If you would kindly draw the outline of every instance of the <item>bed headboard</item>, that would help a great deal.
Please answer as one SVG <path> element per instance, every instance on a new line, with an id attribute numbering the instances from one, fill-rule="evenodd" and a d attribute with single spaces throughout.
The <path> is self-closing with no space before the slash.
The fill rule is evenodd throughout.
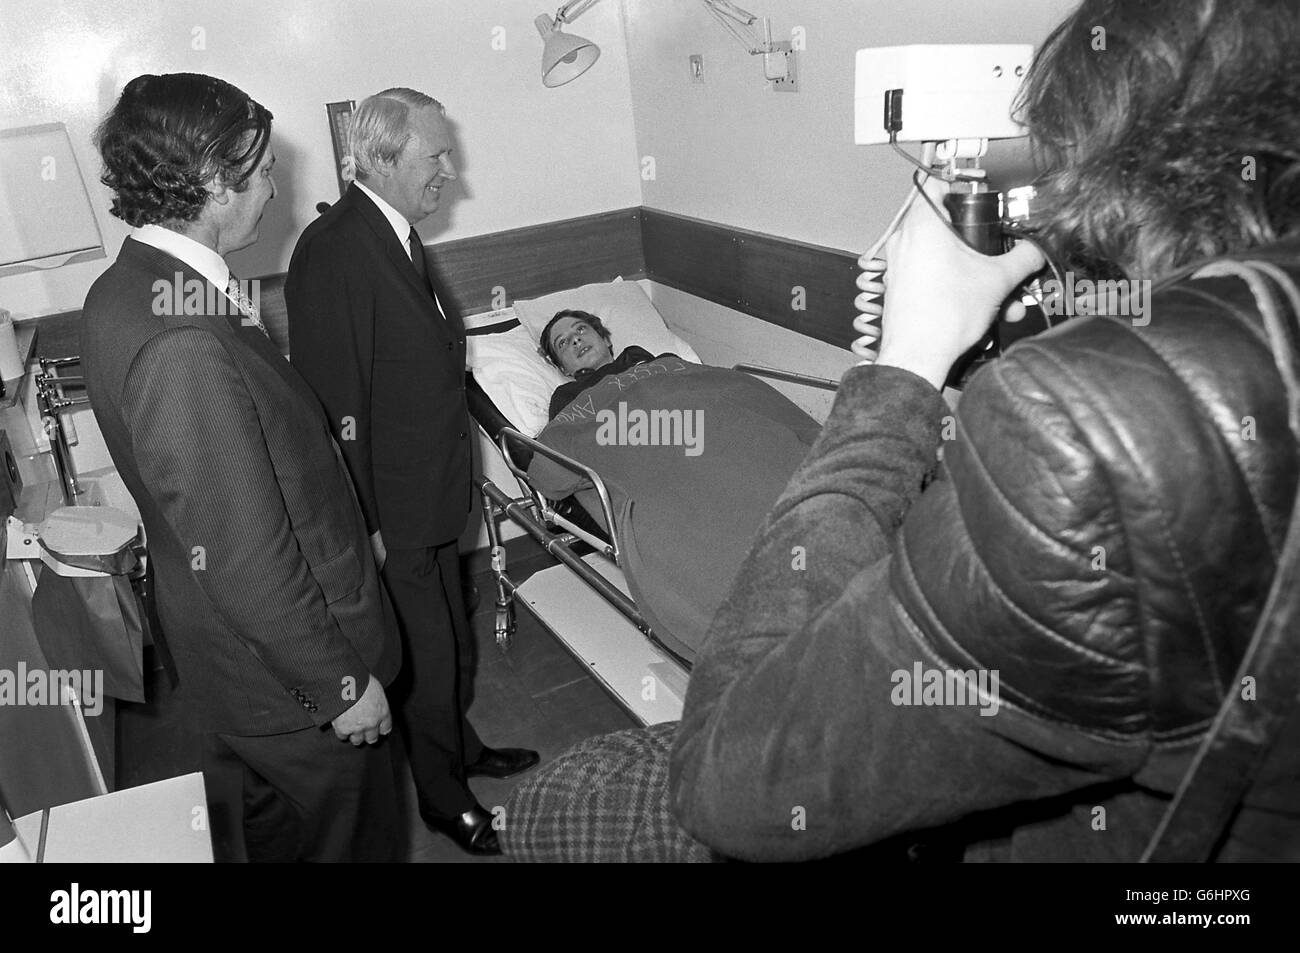
<path id="1" fill-rule="evenodd" d="M 591 283 L 646 276 L 641 243 L 641 208 L 630 208 L 425 246 L 426 262 L 463 316 L 497 309 L 520 299 L 529 299 Z M 290 351 L 284 292 L 285 274 L 260 278 L 260 314 L 271 338 L 283 354 Z"/>

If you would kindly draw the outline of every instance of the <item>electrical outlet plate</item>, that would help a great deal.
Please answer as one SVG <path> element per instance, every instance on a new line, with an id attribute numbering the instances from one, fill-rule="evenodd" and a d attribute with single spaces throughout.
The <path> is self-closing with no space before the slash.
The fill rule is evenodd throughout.
<path id="1" fill-rule="evenodd" d="M 798 92 L 797 55 L 793 52 L 791 41 L 780 41 L 773 43 L 775 52 L 767 55 L 774 58 L 783 56 L 786 68 L 786 75 L 782 78 L 771 81 L 771 89 L 776 92 Z"/>
<path id="2" fill-rule="evenodd" d="M 703 60 L 703 54 L 692 54 L 689 58 L 689 62 L 690 80 L 692 84 L 699 85 L 704 85 Z"/>

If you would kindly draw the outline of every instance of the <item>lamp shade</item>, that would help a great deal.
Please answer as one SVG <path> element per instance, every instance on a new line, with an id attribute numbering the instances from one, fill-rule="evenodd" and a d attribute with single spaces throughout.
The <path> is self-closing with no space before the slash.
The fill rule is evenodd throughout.
<path id="1" fill-rule="evenodd" d="M 556 22 L 544 14 L 538 16 L 535 23 L 544 40 L 542 63 L 542 78 L 544 86 L 551 88 L 566 84 L 576 78 L 592 66 L 600 56 L 599 46 L 584 38 L 563 33 Z"/>

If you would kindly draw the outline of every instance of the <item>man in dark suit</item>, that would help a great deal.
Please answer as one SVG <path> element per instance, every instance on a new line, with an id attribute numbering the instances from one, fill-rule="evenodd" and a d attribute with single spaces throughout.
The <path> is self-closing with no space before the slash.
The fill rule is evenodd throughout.
<path id="1" fill-rule="evenodd" d="M 465 781 L 470 776 L 508 777 L 538 763 L 535 751 L 486 748 L 465 715 L 471 702 L 475 647 L 463 601 L 457 540 L 464 528 L 471 501 L 469 422 L 465 394 L 465 339 L 461 318 L 427 265 L 421 241 L 413 226 L 437 209 L 442 185 L 455 178 L 450 135 L 440 103 L 410 89 L 389 89 L 362 102 L 351 119 L 348 141 L 357 176 L 344 197 L 304 231 L 293 254 L 285 290 L 293 362 L 319 396 L 351 470 L 374 549 L 402 628 L 405 666 L 393 691 L 424 821 L 471 853 L 499 853 L 491 816 L 478 802 Z"/>
<path id="2" fill-rule="evenodd" d="M 86 297 L 81 354 L 90 398 L 111 455 L 142 514 L 162 636 L 179 674 L 179 692 L 205 739 L 204 761 L 217 853 L 257 860 L 392 860 L 399 845 L 391 746 L 380 739 L 392 729 L 385 691 L 402 662 L 394 615 L 375 570 L 362 515 L 315 395 L 266 337 L 250 286 L 233 280 L 223 256 L 256 241 L 261 214 L 274 192 L 269 112 L 235 87 L 205 75 L 140 76 L 130 82 L 98 133 L 105 182 L 115 193 L 112 212 L 137 229 Z M 225 832 L 221 822 L 227 807 L 243 821 Z M 235 803 L 223 804 L 222 791 L 232 779 Z"/>

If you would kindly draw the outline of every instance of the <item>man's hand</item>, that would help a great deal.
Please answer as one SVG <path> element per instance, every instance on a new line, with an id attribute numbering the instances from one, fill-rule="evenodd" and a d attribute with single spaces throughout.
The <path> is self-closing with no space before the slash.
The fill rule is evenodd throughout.
<path id="1" fill-rule="evenodd" d="M 1001 256 L 984 256 L 961 242 L 919 197 L 885 247 L 886 263 L 878 259 L 858 261 L 863 270 L 857 285 L 863 292 L 856 303 L 864 313 L 883 313 L 877 363 L 911 370 L 941 389 L 954 362 L 986 333 L 1004 299 L 1017 284 L 1044 265 L 1043 255 L 1026 241 Z M 933 178 L 923 187 L 940 211 L 947 186 Z M 884 293 L 883 307 L 871 297 Z"/>
<path id="2" fill-rule="evenodd" d="M 377 531 L 369 537 L 378 569 L 382 571 L 386 561 L 386 550 L 383 541 L 381 531 Z"/>
<path id="3" fill-rule="evenodd" d="M 349 741 L 356 747 L 364 743 L 372 744 L 392 731 L 392 719 L 385 693 L 381 685 L 371 675 L 364 693 L 358 701 L 334 720 L 332 726 L 338 739 Z"/>

